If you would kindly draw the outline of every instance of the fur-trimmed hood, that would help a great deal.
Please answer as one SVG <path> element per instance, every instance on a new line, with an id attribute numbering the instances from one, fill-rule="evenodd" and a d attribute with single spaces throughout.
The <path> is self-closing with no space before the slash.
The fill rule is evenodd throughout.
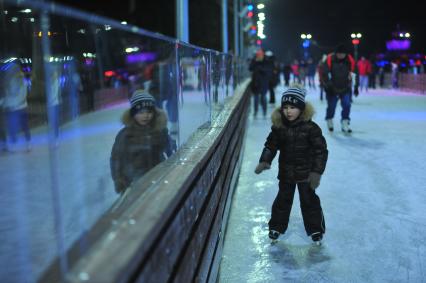
<path id="1" fill-rule="evenodd" d="M 166 112 L 161 109 L 157 108 L 155 108 L 156 114 L 154 119 L 155 119 L 152 129 L 154 131 L 160 131 L 166 128 L 167 128 L 167 116 Z M 138 125 L 135 120 L 131 117 L 130 113 L 130 109 L 124 112 L 121 118 L 122 123 L 126 126 L 136 126 Z"/>
<path id="2" fill-rule="evenodd" d="M 273 126 L 280 128 L 284 127 L 284 123 L 283 119 L 285 119 L 281 112 L 281 107 L 277 107 L 273 112 L 271 116 L 271 121 Z M 295 121 L 299 120 L 304 121 L 306 122 L 311 120 L 315 113 L 315 110 L 312 104 L 306 101 L 305 108 L 298 119 Z"/>

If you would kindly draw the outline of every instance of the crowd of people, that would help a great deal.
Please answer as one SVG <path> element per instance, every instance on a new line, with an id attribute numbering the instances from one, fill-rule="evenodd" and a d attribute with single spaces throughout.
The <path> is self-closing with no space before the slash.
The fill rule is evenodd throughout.
<path id="1" fill-rule="evenodd" d="M 339 45 L 330 54 L 324 54 L 317 64 L 312 57 L 305 59 L 295 59 L 290 63 L 281 63 L 277 61 L 272 51 L 268 50 L 258 49 L 249 64 L 249 69 L 252 74 L 250 87 L 254 98 L 254 116 L 258 115 L 260 106 L 263 116 L 267 116 L 267 101 L 273 105 L 275 102 L 275 88 L 282 81 L 283 86 L 288 87 L 292 84 L 296 83 L 306 88 L 319 92 L 320 101 L 326 100 L 327 104 L 327 111 L 325 116 L 329 130 L 334 131 L 333 120 L 337 104 L 339 100 L 342 107 L 341 127 L 343 131 L 348 133 L 352 132 L 350 125 L 350 109 L 353 95 L 357 96 L 359 92 L 368 92 L 368 89 L 376 89 L 376 80 L 378 80 L 380 87 L 384 87 L 385 73 L 384 67 L 377 64 L 373 57 L 369 59 L 365 56 L 361 56 L 358 61 L 351 55 L 344 45 Z M 398 66 L 392 61 L 391 82 L 393 87 L 398 87 Z"/>

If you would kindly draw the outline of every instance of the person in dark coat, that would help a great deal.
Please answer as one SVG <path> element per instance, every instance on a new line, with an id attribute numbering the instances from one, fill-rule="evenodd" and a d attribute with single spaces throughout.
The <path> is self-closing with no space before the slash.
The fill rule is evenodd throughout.
<path id="1" fill-rule="evenodd" d="M 154 97 L 142 90 L 136 90 L 131 98 L 131 109 L 125 111 L 122 117 L 122 121 L 125 126 L 117 135 L 113 146 L 110 161 L 111 174 L 115 185 L 115 189 L 117 193 L 122 193 L 135 181 L 172 154 L 175 149 L 175 143 L 168 134 L 166 113 L 162 110 L 155 107 L 155 101 Z"/>
<path id="2" fill-rule="evenodd" d="M 276 109 L 272 114 L 272 127 L 267 139 L 258 164 L 255 170 L 256 175 L 271 167 L 271 162 L 280 150 L 278 175 L 279 183 L 279 191 L 272 205 L 272 214 L 269 223 L 269 236 L 273 241 L 287 230 L 296 184 L 298 188 L 304 225 L 307 235 L 311 237 L 313 241 L 319 244 L 325 231 L 325 223 L 319 197 L 315 192 L 319 185 L 321 177 L 325 169 L 328 156 L 327 144 L 320 128 L 312 119 L 314 112 L 312 105 L 305 102 L 305 90 L 298 86 L 287 89 L 284 93 L 281 100 L 281 107 Z"/>
<path id="3" fill-rule="evenodd" d="M 268 65 L 270 77 L 268 85 L 269 93 L 269 103 L 271 104 L 275 104 L 275 89 L 277 86 L 279 82 L 279 67 L 277 63 L 274 55 L 272 51 L 269 50 L 265 52 L 265 59 L 268 63 Z"/>
<path id="4" fill-rule="evenodd" d="M 355 63 L 353 57 L 348 52 L 344 45 L 339 45 L 336 49 L 335 53 L 330 53 L 327 57 L 322 74 L 322 80 L 326 94 L 327 103 L 326 118 L 327 124 L 329 131 L 334 131 L 333 120 L 338 100 L 340 100 L 342 108 L 341 119 L 341 130 L 346 133 L 351 133 L 352 131 L 349 126 L 350 120 L 351 101 L 352 91 L 352 72 L 355 72 L 354 94 L 358 97 L 359 91 L 358 92 L 359 80 L 358 72 L 355 71 Z"/>
<path id="5" fill-rule="evenodd" d="M 265 59 L 264 51 L 260 48 L 256 53 L 255 57 L 250 63 L 249 69 L 252 73 L 252 76 L 250 86 L 252 92 L 254 97 L 254 116 L 256 117 L 258 111 L 259 103 L 259 99 L 263 111 L 263 115 L 266 116 L 267 112 L 266 94 L 268 90 L 269 82 L 271 75 L 270 76 L 271 70 L 270 65 Z"/>
<path id="6" fill-rule="evenodd" d="M 283 67 L 283 74 L 286 88 L 287 86 L 288 88 L 290 81 L 290 76 L 292 72 L 292 68 L 290 64 L 286 63 Z"/>
<path id="7" fill-rule="evenodd" d="M 320 100 L 323 101 L 323 93 L 325 92 L 324 88 L 323 75 L 325 69 L 325 65 L 327 60 L 327 54 L 324 54 L 322 58 L 319 62 L 317 66 L 317 70 L 319 79 L 320 97 Z"/>
<path id="8" fill-rule="evenodd" d="M 308 84 L 309 88 L 311 88 L 316 89 L 315 84 L 316 64 L 315 66 L 313 59 L 312 58 L 308 58 L 307 63 L 307 72 Z"/>

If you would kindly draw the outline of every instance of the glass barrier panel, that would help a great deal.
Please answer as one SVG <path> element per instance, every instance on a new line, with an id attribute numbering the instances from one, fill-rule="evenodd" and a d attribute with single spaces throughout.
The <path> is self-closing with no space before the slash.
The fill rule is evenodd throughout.
<path id="1" fill-rule="evenodd" d="M 59 259 L 63 273 L 70 267 L 65 254 L 74 244 L 81 256 L 91 245 L 84 236 L 101 218 L 112 211 L 120 202 L 129 188 L 143 190 L 147 188 L 133 188 L 132 185 L 154 167 L 171 156 L 176 151 L 179 139 L 178 126 L 176 56 L 175 43 L 121 30 L 111 26 L 89 23 L 32 9 L 31 13 L 21 13 L 23 8 L 5 5 L 1 11 L 1 107 L 1 136 L 0 175 L 2 186 L 1 194 L 0 223 L 2 223 L 0 259 L 1 268 L 0 277 L 6 282 L 34 282 L 55 259 Z"/>
<path id="2" fill-rule="evenodd" d="M 21 8 L 2 5 L 0 9 L 0 35 L 1 39 L 0 62 L 0 141 L 1 145 L 0 160 L 0 178 L 1 182 L 0 199 L 0 221 L 2 228 L 0 234 L 1 245 L 0 250 L 0 277 L 2 282 L 34 282 L 43 267 L 47 266 L 53 258 L 59 254 L 63 246 L 61 241 L 56 237 L 62 224 L 57 222 L 53 216 L 61 209 L 58 196 L 54 190 L 55 179 L 52 175 L 53 171 L 50 165 L 50 151 L 48 146 L 46 104 L 37 93 L 45 93 L 36 81 L 41 79 L 33 77 L 33 69 L 40 67 L 41 55 L 41 47 L 38 36 L 40 15 L 36 13 L 27 14 L 21 12 Z"/>
<path id="3" fill-rule="evenodd" d="M 160 181 L 165 173 L 153 169 L 171 157 L 198 129 L 210 127 L 211 121 L 222 109 L 227 100 L 233 96 L 235 88 L 248 74 L 246 62 L 218 52 L 186 45 L 105 19 L 100 19 L 60 6 L 53 8 L 43 2 L 9 1 L 0 0 L 0 125 L 0 178 L 2 189 L 0 193 L 0 221 L 2 228 L 0 232 L 0 278 L 5 282 L 36 282 L 54 262 L 64 276 L 74 263 L 69 254 L 78 258 L 86 252 L 101 234 L 112 225 L 123 205 L 129 192 L 143 193 L 150 184 Z"/>
<path id="4" fill-rule="evenodd" d="M 208 70 L 210 62 L 209 53 L 197 48 L 180 45 L 177 50 L 179 61 L 179 70 L 180 78 L 178 82 L 179 104 L 179 129 L 180 139 L 179 144 L 182 145 L 186 143 L 191 134 L 201 127 L 209 127 L 211 120 L 211 105 L 209 93 L 209 89 L 207 84 L 208 78 Z"/>
<path id="5" fill-rule="evenodd" d="M 236 84 L 234 75 L 235 75 L 233 56 L 229 54 L 223 54 L 224 69 L 225 77 L 224 88 L 225 86 L 225 101 L 229 97 L 233 96 Z"/>

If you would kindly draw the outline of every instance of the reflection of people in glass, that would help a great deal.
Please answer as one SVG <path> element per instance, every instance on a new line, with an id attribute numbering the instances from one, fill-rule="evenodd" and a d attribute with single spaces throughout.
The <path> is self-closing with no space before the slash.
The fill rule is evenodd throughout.
<path id="1" fill-rule="evenodd" d="M 155 107 L 155 98 L 143 90 L 136 90 L 131 98 L 131 108 L 124 113 L 122 117 L 122 121 L 125 126 L 117 135 L 112 149 L 110 164 L 112 177 L 115 185 L 115 189 L 117 193 L 122 193 L 136 180 L 142 176 L 173 153 L 175 146 L 174 141 L 169 137 L 167 126 L 167 117 L 164 111 Z"/>
<path id="2" fill-rule="evenodd" d="M 226 96 L 230 95 L 229 94 L 229 90 L 230 84 L 233 84 L 232 79 L 233 73 L 234 69 L 233 71 L 232 56 L 231 58 L 230 56 L 225 59 L 226 60 L 225 73 L 225 78 Z"/>
<path id="3" fill-rule="evenodd" d="M 49 81 L 50 93 L 48 93 L 47 100 L 48 101 L 49 121 L 50 126 L 53 131 L 54 145 L 56 146 L 58 145 L 60 117 L 61 90 L 61 83 L 60 78 L 61 80 L 60 72 L 59 68 L 55 68 L 52 73 L 52 77 Z"/>
<path id="4" fill-rule="evenodd" d="M 17 137 L 21 129 L 24 132 L 26 141 L 26 149 L 30 151 L 31 147 L 30 142 L 31 136 L 28 123 L 27 102 L 27 96 L 30 83 L 29 79 L 27 79 L 18 64 L 12 64 L 10 68 L 7 71 L 5 86 L 5 92 L 4 107 L 6 111 L 8 132 L 10 136 L 11 144 L 10 150 L 16 150 Z"/>
<path id="5" fill-rule="evenodd" d="M 177 124 L 178 120 L 178 100 L 176 82 L 175 60 L 167 60 L 160 61 L 155 64 L 153 68 L 153 72 L 151 82 L 149 88 L 149 93 L 155 97 L 156 102 L 156 106 L 162 109 L 165 101 L 165 105 L 164 107 L 170 120 L 171 124 L 170 130 L 172 135 L 176 137 L 177 135 L 178 128 Z"/>
<path id="6" fill-rule="evenodd" d="M 216 55 L 214 59 L 213 79 L 213 102 L 217 103 L 218 101 L 219 103 L 219 87 L 221 82 L 222 68 L 222 60 L 221 56 L 217 55 Z"/>
<path id="7" fill-rule="evenodd" d="M 205 102 L 208 103 L 209 101 L 209 96 L 208 98 L 209 93 L 208 88 L 209 84 L 208 77 L 208 72 L 207 68 L 208 68 L 206 61 L 206 59 L 203 55 L 200 60 L 200 62 L 198 70 L 198 90 L 202 90 L 203 92 Z"/>

